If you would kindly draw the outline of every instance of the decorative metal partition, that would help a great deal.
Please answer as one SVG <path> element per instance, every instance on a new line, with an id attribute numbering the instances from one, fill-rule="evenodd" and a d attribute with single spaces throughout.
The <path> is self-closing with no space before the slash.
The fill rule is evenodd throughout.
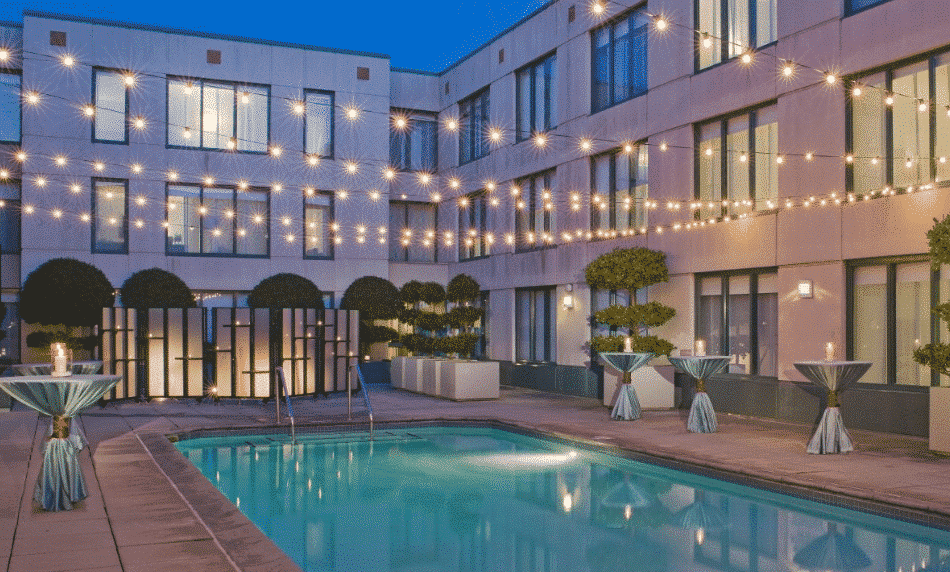
<path id="1" fill-rule="evenodd" d="M 269 399 L 275 396 L 274 370 L 278 365 L 284 368 L 291 395 L 324 394 L 345 390 L 349 368 L 359 360 L 358 334 L 359 328 L 358 312 L 345 310 L 283 309 L 272 312 L 268 309 L 232 308 L 150 309 L 144 314 L 128 308 L 105 308 L 103 315 L 100 348 L 105 373 L 122 375 L 124 379 L 106 399 L 214 396 Z"/>

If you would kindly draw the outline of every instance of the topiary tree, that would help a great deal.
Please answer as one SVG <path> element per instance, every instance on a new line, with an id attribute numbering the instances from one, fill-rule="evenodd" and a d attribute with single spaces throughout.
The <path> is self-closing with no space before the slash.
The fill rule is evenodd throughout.
<path id="1" fill-rule="evenodd" d="M 460 274 L 450 280 L 447 291 L 448 297 L 455 305 L 446 315 L 446 322 L 448 326 L 456 330 L 455 334 L 447 338 L 443 344 L 444 352 L 458 355 L 462 357 L 471 357 L 477 349 L 481 336 L 473 330 L 474 326 L 484 315 L 484 309 L 471 305 L 476 302 L 481 291 L 479 283 L 473 278 L 465 274 Z"/>
<path id="2" fill-rule="evenodd" d="M 614 328 L 628 328 L 634 352 L 649 352 L 659 355 L 669 355 L 675 347 L 670 342 L 645 333 L 646 328 L 662 326 L 676 314 L 674 309 L 655 302 L 636 304 L 636 291 L 669 280 L 665 253 L 640 247 L 624 249 L 617 249 L 599 256 L 586 267 L 585 276 L 587 284 L 592 288 L 608 290 L 625 290 L 629 292 L 629 303 L 625 306 L 616 304 L 595 313 L 593 318 L 596 322 L 607 324 Z M 591 349 L 596 352 L 623 351 L 625 335 L 595 336 L 591 341 Z"/>
<path id="3" fill-rule="evenodd" d="M 264 279 L 257 284 L 248 296 L 248 306 L 252 308 L 314 308 L 320 310 L 324 309 L 323 294 L 312 281 L 304 277 L 291 273 L 280 273 Z"/>
<path id="4" fill-rule="evenodd" d="M 193 308 L 197 306 L 194 295 L 181 278 L 171 272 L 158 268 L 152 268 L 135 272 L 125 281 L 120 289 L 121 301 L 123 306 L 139 309 L 158 308 Z"/>
<path id="5" fill-rule="evenodd" d="M 459 274 L 449 281 L 447 291 L 447 299 L 452 302 L 458 303 L 473 302 L 477 299 L 481 291 L 480 284 L 473 278 L 466 274 Z"/>
<path id="6" fill-rule="evenodd" d="M 950 263 L 950 215 L 946 215 L 942 221 L 934 220 L 934 225 L 927 235 L 930 250 L 931 266 L 934 271 L 939 271 L 941 266 Z M 940 374 L 950 376 L 950 343 L 932 342 L 915 349 L 913 355 L 914 360 L 919 364 L 929 367 Z M 943 322 L 950 324 L 950 302 L 934 306 L 933 311 Z"/>
<path id="7" fill-rule="evenodd" d="M 50 335 L 60 336 L 72 349 L 91 349 L 96 343 L 96 336 L 74 337 L 74 328 L 88 328 L 99 324 L 102 318 L 102 309 L 113 305 L 115 297 L 114 288 L 102 272 L 90 264 L 70 258 L 59 258 L 49 260 L 35 269 L 27 276 L 20 293 L 20 307 L 21 317 L 26 323 L 47 326 L 62 326 L 66 329 L 52 332 L 39 332 L 40 336 L 26 336 L 29 347 L 48 347 Z"/>
<path id="8" fill-rule="evenodd" d="M 375 324 L 375 320 L 391 320 L 399 317 L 401 311 L 404 307 L 399 290 L 390 281 L 383 278 L 372 276 L 367 276 L 356 279 L 347 289 L 341 301 L 341 309 L 358 310 L 360 314 L 360 343 L 361 355 L 366 355 L 370 346 L 377 343 L 388 342 L 399 338 L 398 332 L 392 328 Z"/>

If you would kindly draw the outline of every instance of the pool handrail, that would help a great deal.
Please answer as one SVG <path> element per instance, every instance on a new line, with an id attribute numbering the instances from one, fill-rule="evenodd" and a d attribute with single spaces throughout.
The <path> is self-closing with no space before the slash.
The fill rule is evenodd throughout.
<path id="1" fill-rule="evenodd" d="M 287 385 L 283 368 L 278 366 L 275 371 L 280 384 L 278 388 L 278 393 L 282 389 L 286 402 L 291 425 L 291 431 L 292 443 L 296 445 L 295 430 L 295 418 L 290 398 L 290 394 Z M 280 406 L 280 396 L 278 395 L 276 401 L 276 412 L 277 422 L 279 425 L 281 421 Z"/>
<path id="2" fill-rule="evenodd" d="M 374 431 L 374 417 L 371 404 L 359 364 L 353 364 L 360 384 L 360 388 L 364 398 L 364 402 L 367 408 L 370 428 L 370 438 L 373 439 Z M 347 379 L 348 409 L 348 420 L 352 421 L 352 374 Z"/>

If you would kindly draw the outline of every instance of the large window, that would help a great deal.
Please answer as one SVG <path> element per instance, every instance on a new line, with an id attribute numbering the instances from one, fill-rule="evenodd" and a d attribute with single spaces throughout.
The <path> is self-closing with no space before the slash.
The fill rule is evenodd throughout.
<path id="1" fill-rule="evenodd" d="M 948 340 L 946 328 L 932 312 L 932 300 L 937 299 L 942 303 L 950 301 L 950 273 L 945 267 L 940 273 L 933 273 L 927 260 L 911 258 L 897 261 L 862 261 L 851 264 L 848 271 L 850 315 L 848 355 L 849 359 L 873 362 L 872 368 L 860 379 L 863 383 L 929 386 L 938 381 L 929 368 L 917 364 L 912 358 L 915 347 L 932 342 L 932 332 L 938 332 L 939 342 Z"/>
<path id="2" fill-rule="evenodd" d="M 459 252 L 459 261 L 488 255 L 490 251 L 490 240 L 488 220 L 488 197 L 484 191 L 468 194 L 460 200 L 459 226 L 458 230 Z"/>
<path id="3" fill-rule="evenodd" d="M 332 259 L 334 254 L 333 242 L 334 238 L 331 233 L 331 227 L 334 214 L 333 192 L 316 192 L 304 197 L 304 257 L 310 259 Z"/>
<path id="4" fill-rule="evenodd" d="M 707 353 L 732 356 L 729 373 L 777 377 L 778 310 L 777 275 L 774 270 L 697 276 L 696 337 L 705 341 Z"/>
<path id="5" fill-rule="evenodd" d="M 20 362 L 20 321 L 19 304 L 16 300 L 16 295 L 12 294 L 4 294 L 3 299 L 1 303 L 6 307 L 6 315 L 0 323 L 0 330 L 7 334 L 0 341 L 0 359 L 12 360 L 12 364 Z"/>
<path id="6" fill-rule="evenodd" d="M 556 212 L 553 200 L 555 171 L 551 170 L 516 181 L 518 195 L 515 199 L 516 209 L 515 225 L 516 239 L 516 250 L 529 250 L 553 243 L 556 230 L 555 219 Z"/>
<path id="7" fill-rule="evenodd" d="M 315 91 L 306 91 L 305 96 L 305 111 L 304 146 L 306 154 L 329 158 L 334 155 L 334 96 L 333 92 Z"/>
<path id="8" fill-rule="evenodd" d="M 635 145 L 631 152 L 616 150 L 594 156 L 591 161 L 591 230 L 596 238 L 608 238 L 634 231 L 647 225 L 647 215 L 645 205 L 648 195 L 648 149 L 646 145 Z"/>
<path id="9" fill-rule="evenodd" d="M 887 0 L 846 0 L 847 10 L 848 14 L 882 3 Z"/>
<path id="10" fill-rule="evenodd" d="M 437 261 L 438 242 L 437 237 L 437 212 L 436 205 L 430 203 L 397 201 L 390 201 L 389 237 L 390 253 L 390 260 L 396 262 L 420 262 L 433 263 Z"/>
<path id="11" fill-rule="evenodd" d="M 20 218 L 21 196 L 21 183 L 17 180 L 0 181 L 0 254 L 21 254 L 21 229 Z"/>
<path id="12" fill-rule="evenodd" d="M 394 124 L 390 134 L 390 162 L 395 169 L 432 172 L 436 171 L 437 154 L 438 116 L 434 113 L 405 111 L 401 110 L 393 110 L 394 122 L 402 120 L 405 124 Z"/>
<path id="13" fill-rule="evenodd" d="M 269 256 L 269 234 L 270 228 L 269 205 L 269 195 L 266 189 L 253 188 L 242 190 L 225 187 L 203 187 L 195 185 L 169 185 L 167 189 L 167 232 L 166 255 L 191 255 L 263 257 Z"/>
<path id="14" fill-rule="evenodd" d="M 753 49 L 777 41 L 776 0 L 696 0 L 696 20 L 699 24 L 699 33 L 697 37 L 697 69 L 704 69 L 728 59 L 736 57 Z"/>
<path id="15" fill-rule="evenodd" d="M 128 143 L 128 92 L 126 88 L 124 75 L 118 71 L 93 69 L 95 112 L 93 122 L 93 140 L 99 142 Z"/>
<path id="16" fill-rule="evenodd" d="M 950 163 L 946 160 L 950 153 L 950 118 L 945 111 L 950 101 L 950 53 L 944 53 L 913 64 L 887 69 L 851 79 L 849 88 L 850 126 L 848 146 L 855 159 L 849 166 L 850 190 L 855 193 L 866 194 L 889 186 L 900 189 L 936 181 L 940 182 L 950 180 Z M 860 89 L 860 95 L 854 95 L 856 87 Z"/>
<path id="17" fill-rule="evenodd" d="M 516 140 L 521 141 L 529 138 L 535 133 L 547 131 L 555 127 L 557 123 L 557 89 L 556 56 L 553 54 L 545 58 L 516 71 L 516 122 L 517 126 Z"/>
<path id="18" fill-rule="evenodd" d="M 267 152 L 269 137 L 269 86 L 250 85 L 201 80 L 179 79 L 168 79 L 168 108 L 167 145 L 177 147 L 230 150 L 261 153 Z"/>
<path id="19" fill-rule="evenodd" d="M 19 142 L 21 138 L 21 77 L 20 72 L 0 71 L 0 142 Z"/>
<path id="20" fill-rule="evenodd" d="M 552 286 L 543 288 L 521 289 L 516 290 L 516 360 L 531 362 L 553 362 L 556 357 L 555 341 L 556 337 L 556 311 L 555 290 Z"/>
<path id="21" fill-rule="evenodd" d="M 701 218 L 739 214 L 755 210 L 770 208 L 769 204 L 777 198 L 778 180 L 778 130 L 776 106 L 772 105 L 748 112 L 699 125 L 696 131 L 697 140 L 696 173 L 696 198 L 704 204 L 699 214 Z"/>
<path id="22" fill-rule="evenodd" d="M 485 156 L 490 152 L 489 121 L 489 91 L 487 88 L 467 99 L 459 101 L 459 163 L 463 164 Z"/>
<path id="23" fill-rule="evenodd" d="M 648 72 L 647 42 L 650 20 L 645 7 L 631 11 L 614 21 L 592 31 L 592 112 L 596 112 L 647 92 Z"/>
<path id="24" fill-rule="evenodd" d="M 92 206 L 92 253 L 128 253 L 128 181 L 119 179 L 93 179 Z"/>

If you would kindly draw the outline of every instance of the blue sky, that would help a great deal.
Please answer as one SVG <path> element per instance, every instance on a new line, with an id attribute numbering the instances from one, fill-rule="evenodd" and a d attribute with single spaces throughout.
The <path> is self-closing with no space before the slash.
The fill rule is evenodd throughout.
<path id="1" fill-rule="evenodd" d="M 390 54 L 393 67 L 440 71 L 543 4 L 543 0 L 420 0 L 405 2 L 366 0 L 362 2 L 317 0 L 305 3 L 215 2 L 168 0 L 157 2 L 102 0 L 82 1 L 60 0 L 37 1 L 5 0 L 0 7 L 0 20 L 21 21 L 23 9 L 52 12 L 232 35 Z"/>

